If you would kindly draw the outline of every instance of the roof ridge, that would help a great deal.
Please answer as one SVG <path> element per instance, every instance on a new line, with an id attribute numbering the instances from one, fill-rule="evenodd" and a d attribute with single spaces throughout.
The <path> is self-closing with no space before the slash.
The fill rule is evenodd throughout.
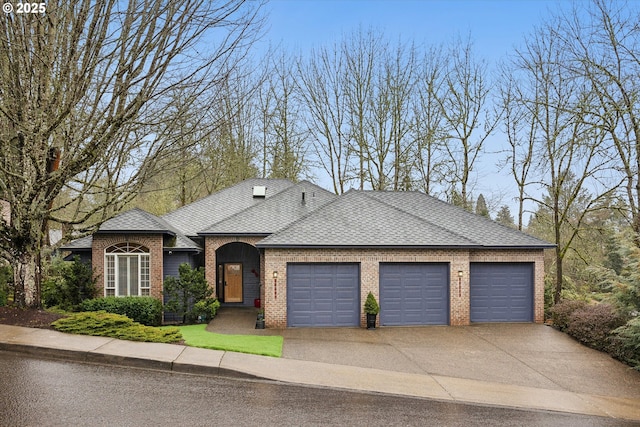
<path id="1" fill-rule="evenodd" d="M 412 217 L 431 226 L 435 227 L 448 233 L 450 233 L 467 241 L 473 244 L 478 245 L 483 245 L 475 241 L 457 232 L 441 226 L 432 222 L 413 213 L 401 208 L 388 203 L 382 200 L 377 199 L 367 194 L 362 194 L 366 197 L 370 199 L 378 202 Z M 406 193 L 401 191 L 389 191 L 385 190 L 384 192 L 391 194 L 400 193 Z M 422 196 L 427 194 L 418 191 L 413 191 L 411 192 Z M 363 190 L 365 191 L 376 192 L 376 190 Z"/>
<path id="2" fill-rule="evenodd" d="M 310 185 L 315 187 L 330 194 L 331 192 L 307 180 L 303 180 L 288 187 L 265 199 L 262 203 L 253 205 L 247 208 L 237 212 L 230 216 L 224 218 L 218 221 L 208 225 L 203 229 L 198 232 L 198 234 L 205 233 L 210 229 L 226 221 L 231 220 L 252 211 L 264 208 L 264 204 L 270 203 L 268 204 L 274 203 L 283 198 L 295 189 L 299 189 L 300 186 L 305 185 Z"/>

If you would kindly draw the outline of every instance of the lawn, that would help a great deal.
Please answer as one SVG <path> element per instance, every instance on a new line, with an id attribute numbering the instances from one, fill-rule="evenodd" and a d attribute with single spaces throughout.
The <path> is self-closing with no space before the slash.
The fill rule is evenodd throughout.
<path id="1" fill-rule="evenodd" d="M 282 336 L 229 335 L 213 333 L 205 330 L 206 324 L 178 326 L 186 345 L 194 347 L 227 351 L 246 353 L 276 357 L 281 357 L 282 353 L 283 340 Z"/>

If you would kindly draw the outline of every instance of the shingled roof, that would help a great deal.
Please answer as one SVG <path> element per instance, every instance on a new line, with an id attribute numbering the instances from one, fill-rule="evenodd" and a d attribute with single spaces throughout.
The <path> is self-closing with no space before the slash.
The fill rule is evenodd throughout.
<path id="1" fill-rule="evenodd" d="M 163 219 L 143 210 L 138 208 L 136 208 L 123 212 L 108 220 L 103 223 L 95 234 L 159 234 L 172 237 L 165 246 L 177 250 L 200 250 L 201 247 Z M 93 236 L 86 236 L 63 245 L 60 249 L 74 251 L 90 249 L 92 245 Z"/>
<path id="2" fill-rule="evenodd" d="M 294 185 L 291 181 L 283 179 L 248 179 L 225 189 L 164 215 L 162 218 L 171 224 L 187 236 L 195 237 L 200 232 L 230 217 L 248 209 L 255 205 L 262 203 L 284 190 Z M 252 188 L 260 186 L 266 187 L 266 198 L 253 198 Z"/>
<path id="3" fill-rule="evenodd" d="M 258 247 L 389 247 L 472 248 L 549 248 L 553 245 L 436 199 L 419 192 L 380 192 L 351 190 L 334 201 L 293 223 L 288 227 L 267 237 L 258 243 Z"/>
<path id="4" fill-rule="evenodd" d="M 268 198 L 261 203 L 252 206 L 227 218 L 198 233 L 202 235 L 268 235 L 276 232 L 284 228 L 293 222 L 334 200 L 338 196 L 318 186 L 307 181 L 302 181 Z"/>

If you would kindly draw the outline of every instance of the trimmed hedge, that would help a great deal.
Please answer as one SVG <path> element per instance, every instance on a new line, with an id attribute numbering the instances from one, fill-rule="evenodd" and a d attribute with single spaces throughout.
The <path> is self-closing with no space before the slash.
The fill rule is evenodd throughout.
<path id="1" fill-rule="evenodd" d="M 549 311 L 553 325 L 561 331 L 565 332 L 569 328 L 571 317 L 575 311 L 587 307 L 587 302 L 580 300 L 563 299 L 557 304 L 551 307 Z"/>
<path id="2" fill-rule="evenodd" d="M 87 312 L 103 311 L 123 315 L 141 324 L 151 326 L 159 326 L 162 322 L 163 305 L 160 301 L 151 297 L 105 297 L 82 301 L 80 305 L 80 310 Z"/>
<path id="3" fill-rule="evenodd" d="M 51 324 L 57 331 L 75 334 L 110 337 L 119 339 L 135 341 L 169 343 L 179 342 L 182 338 L 180 331 L 176 327 L 160 328 L 142 325 L 123 315 L 108 313 L 104 311 L 76 313 L 65 318 L 59 319 Z"/>
<path id="4" fill-rule="evenodd" d="M 610 335 L 612 331 L 626 323 L 626 319 L 619 315 L 613 306 L 608 304 L 600 303 L 602 304 L 590 305 L 576 310 L 570 315 L 569 322 L 566 332 L 573 337 L 582 343 L 592 348 L 602 351 L 609 351 L 611 347 Z"/>

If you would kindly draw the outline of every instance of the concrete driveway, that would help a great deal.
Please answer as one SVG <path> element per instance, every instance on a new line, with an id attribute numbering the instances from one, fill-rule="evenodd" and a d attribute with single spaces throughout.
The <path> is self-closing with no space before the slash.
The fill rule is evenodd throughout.
<path id="1" fill-rule="evenodd" d="M 213 332 L 270 335 L 280 335 L 284 337 L 283 358 L 327 363 L 415 374 L 425 374 L 545 389 L 623 398 L 640 399 L 640 373 L 605 354 L 583 346 L 568 336 L 548 326 L 536 324 L 481 324 L 460 327 L 440 326 L 410 327 L 385 327 L 372 330 L 361 328 L 299 328 L 255 330 L 255 309 L 239 309 L 223 308 L 207 329 Z"/>

